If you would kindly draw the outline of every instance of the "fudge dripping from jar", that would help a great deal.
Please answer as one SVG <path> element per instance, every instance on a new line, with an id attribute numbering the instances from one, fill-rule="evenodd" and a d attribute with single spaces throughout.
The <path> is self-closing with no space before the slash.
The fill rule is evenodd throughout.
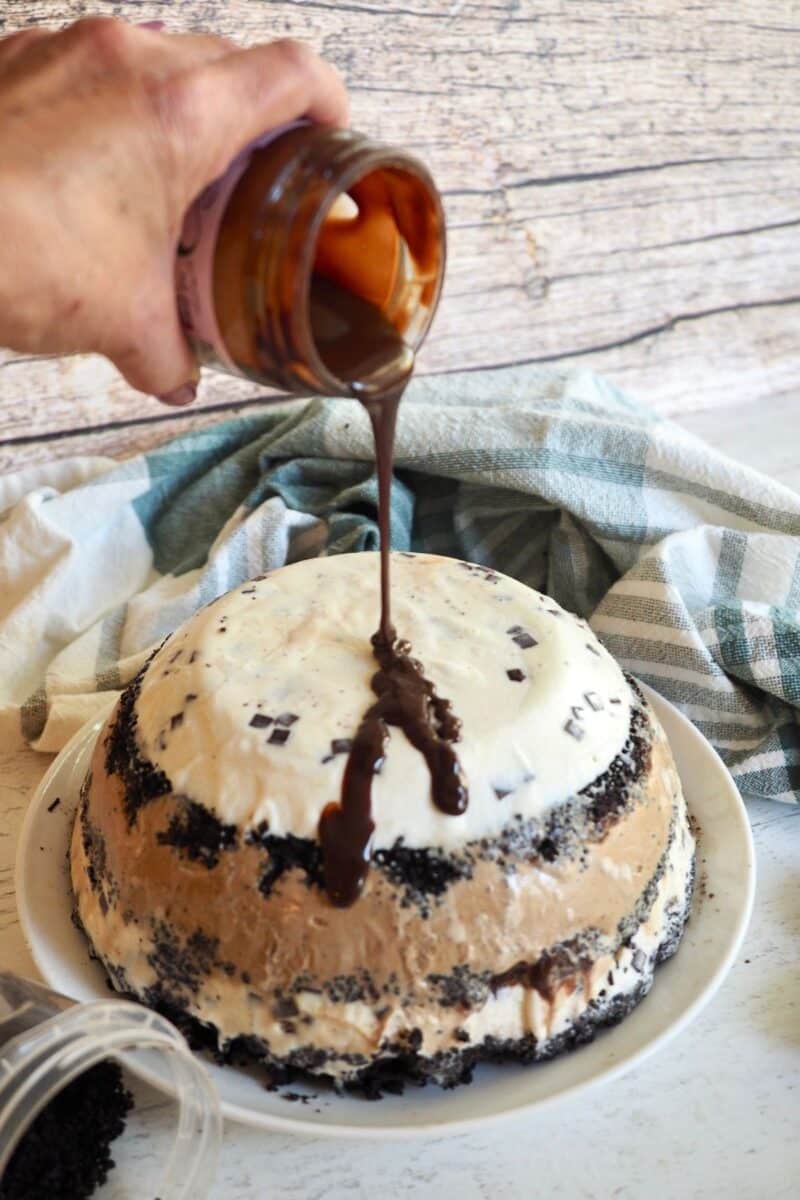
<path id="1" fill-rule="evenodd" d="M 377 668 L 371 684 L 376 697 L 354 734 L 338 802 L 327 804 L 319 823 L 326 889 L 333 904 L 345 906 L 357 900 L 368 870 L 373 830 L 371 782 L 382 765 L 392 726 L 399 728 L 427 762 L 434 804 L 453 816 L 466 809 L 467 792 L 456 752 L 461 724 L 392 625 L 390 605 L 390 493 L 397 408 L 438 302 L 444 268 L 445 240 L 442 204 L 428 172 L 412 157 L 351 132 L 302 124 L 260 140 L 196 201 L 183 224 L 176 274 L 179 304 L 187 333 L 201 362 L 277 387 L 284 392 L 356 397 L 366 407 L 374 434 L 379 493 L 381 600 L 380 624 L 372 642 Z"/>

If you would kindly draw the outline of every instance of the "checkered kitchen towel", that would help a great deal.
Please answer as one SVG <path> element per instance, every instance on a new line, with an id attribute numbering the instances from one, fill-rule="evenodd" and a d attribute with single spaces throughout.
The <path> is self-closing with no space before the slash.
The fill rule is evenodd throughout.
<path id="1" fill-rule="evenodd" d="M 744 794 L 800 800 L 800 496 L 713 451 L 666 420 L 658 419 L 594 375 L 511 369 L 414 381 L 399 421 L 392 517 L 393 545 L 473 559 L 521 579 L 586 617 L 618 661 L 681 708 L 723 755 Z M 4 747 L 22 738 L 41 750 L 54 750 L 135 673 L 150 648 L 204 603 L 247 578 L 301 557 L 377 548 L 376 486 L 367 418 L 354 402 L 313 400 L 272 407 L 184 436 L 119 465 L 107 459 L 74 459 L 0 478 L 0 732 Z"/>

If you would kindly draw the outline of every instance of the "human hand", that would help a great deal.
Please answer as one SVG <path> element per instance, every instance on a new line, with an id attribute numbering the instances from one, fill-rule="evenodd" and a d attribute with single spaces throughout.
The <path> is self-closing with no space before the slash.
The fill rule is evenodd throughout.
<path id="1" fill-rule="evenodd" d="M 199 373 L 179 323 L 174 286 L 174 257 L 183 215 L 195 197 L 248 142 L 270 128 L 304 115 L 323 123 L 342 124 L 347 112 L 345 89 L 334 69 L 301 44 L 286 40 L 242 49 L 220 36 L 201 34 L 170 34 L 105 18 L 89 18 L 57 33 L 35 27 L 0 39 L 0 344 L 25 353 L 99 352 L 111 359 L 132 386 L 176 405 L 192 401 Z"/>

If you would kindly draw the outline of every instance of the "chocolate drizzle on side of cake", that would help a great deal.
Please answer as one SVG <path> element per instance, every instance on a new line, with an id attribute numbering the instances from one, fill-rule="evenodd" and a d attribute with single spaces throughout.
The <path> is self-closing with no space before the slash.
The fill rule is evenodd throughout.
<path id="1" fill-rule="evenodd" d="M 467 810 L 468 792 L 454 746 L 460 737 L 460 723 L 447 700 L 438 696 L 421 663 L 412 656 L 410 644 L 398 638 L 390 617 L 390 506 L 395 426 L 398 406 L 414 365 L 410 348 L 379 309 L 337 288 L 336 307 L 339 320 L 335 342 L 317 342 L 322 359 L 342 379 L 367 376 L 388 381 L 368 388 L 352 382 L 349 391 L 363 403 L 372 423 L 378 476 L 381 573 L 381 620 L 371 644 L 379 669 L 370 682 L 377 699 L 364 716 L 352 742 L 343 779 L 341 801 L 328 804 L 320 817 L 319 834 L 322 847 L 325 884 L 331 902 L 340 907 L 350 906 L 359 897 L 369 866 L 374 828 L 371 797 L 373 779 L 383 765 L 389 726 L 401 728 L 412 745 L 424 756 L 431 776 L 433 801 L 442 812 L 455 816 Z M 324 305 L 331 287 L 328 282 L 317 297 L 312 280 L 312 304 Z"/>

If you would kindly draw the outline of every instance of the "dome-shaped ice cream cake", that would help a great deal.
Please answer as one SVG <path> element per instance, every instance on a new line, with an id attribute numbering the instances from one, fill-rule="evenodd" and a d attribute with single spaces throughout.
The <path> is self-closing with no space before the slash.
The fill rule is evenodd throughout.
<path id="1" fill-rule="evenodd" d="M 545 596 L 488 569 L 436 556 L 396 554 L 392 557 L 394 619 L 439 697 L 447 699 L 458 722 L 453 743 L 469 798 L 459 816 L 436 807 L 426 759 L 399 728 L 391 727 L 372 787 L 372 840 L 353 851 L 364 860 L 361 894 L 345 908 L 332 902 L 320 832 L 321 815 L 338 807 L 353 739 L 372 702 L 376 665 L 370 642 L 380 601 L 376 555 L 358 554 L 298 562 L 238 588 L 204 608 L 166 641 L 123 695 L 98 741 L 73 832 L 71 868 L 79 920 L 116 987 L 192 1024 L 225 1055 L 247 1054 L 264 1061 L 277 1079 L 297 1070 L 369 1087 L 397 1078 L 460 1083 L 481 1059 L 539 1060 L 590 1039 L 597 1028 L 623 1018 L 649 990 L 657 964 L 676 949 L 690 908 L 695 846 L 669 745 L 649 705 L 585 624 Z"/>

